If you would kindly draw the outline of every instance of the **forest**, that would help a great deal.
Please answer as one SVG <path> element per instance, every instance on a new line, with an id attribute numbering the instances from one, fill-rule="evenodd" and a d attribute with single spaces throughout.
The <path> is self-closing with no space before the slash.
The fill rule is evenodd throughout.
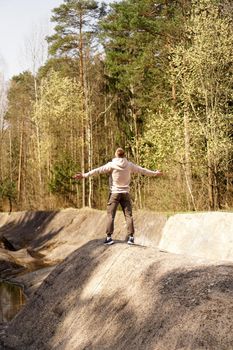
<path id="1" fill-rule="evenodd" d="M 47 60 L 41 63 L 37 42 L 31 44 L 34 69 L 12 77 L 7 83 L 0 78 L 0 211 L 23 210 L 56 210 L 69 207 L 105 209 L 108 195 L 108 178 L 104 175 L 76 181 L 71 177 L 78 171 L 86 172 L 113 159 L 116 147 L 123 147 L 130 161 L 152 170 L 161 169 L 166 176 L 159 178 L 136 176 L 132 178 L 131 191 L 134 208 L 153 210 L 161 212 L 221 210 L 232 210 L 233 206 L 233 6 L 232 0 L 123 0 L 106 4 L 91 0 L 64 0 L 60 6 L 53 9 L 51 16 L 55 32 L 46 38 L 48 50 Z"/>

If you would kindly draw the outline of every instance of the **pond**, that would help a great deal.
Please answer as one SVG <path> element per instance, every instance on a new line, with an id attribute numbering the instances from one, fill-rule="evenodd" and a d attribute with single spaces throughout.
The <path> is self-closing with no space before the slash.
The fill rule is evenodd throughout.
<path id="1" fill-rule="evenodd" d="M 7 322 L 11 320 L 18 312 L 25 302 L 25 298 L 22 290 L 23 289 L 18 286 L 11 283 L 5 282 L 0 282 L 0 323 L 3 322 Z"/>

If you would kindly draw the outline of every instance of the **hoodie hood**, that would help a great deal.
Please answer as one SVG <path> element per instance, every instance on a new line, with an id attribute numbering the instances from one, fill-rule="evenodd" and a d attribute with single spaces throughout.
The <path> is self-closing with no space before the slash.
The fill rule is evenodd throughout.
<path id="1" fill-rule="evenodd" d="M 113 157 L 112 162 L 116 168 L 118 168 L 122 169 L 126 168 L 128 164 L 128 160 L 125 158 L 120 158 L 116 157 L 118 158 L 114 158 Z"/>

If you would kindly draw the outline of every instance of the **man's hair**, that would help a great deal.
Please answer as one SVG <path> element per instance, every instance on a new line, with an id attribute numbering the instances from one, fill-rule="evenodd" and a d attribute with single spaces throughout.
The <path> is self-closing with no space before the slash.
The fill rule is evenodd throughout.
<path id="1" fill-rule="evenodd" d="M 116 153 L 115 151 L 115 156 L 120 158 L 124 158 L 125 154 L 124 150 L 121 148 L 117 148 Z"/>

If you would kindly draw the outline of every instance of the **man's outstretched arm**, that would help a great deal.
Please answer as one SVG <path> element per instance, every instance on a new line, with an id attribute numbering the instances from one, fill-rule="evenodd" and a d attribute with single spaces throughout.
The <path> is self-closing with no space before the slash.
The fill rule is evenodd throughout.
<path id="1" fill-rule="evenodd" d="M 84 178 L 89 178 L 87 177 L 97 175 L 99 174 L 110 173 L 112 170 L 111 164 L 110 162 L 98 168 L 92 170 L 86 173 L 83 173 L 79 172 L 74 175 L 73 178 L 77 180 Z"/>
<path id="2" fill-rule="evenodd" d="M 131 169 L 132 173 L 139 173 L 143 175 L 152 176 L 162 176 L 164 175 L 162 171 L 158 170 L 155 170 L 155 171 L 147 169 L 133 163 L 131 163 Z"/>

